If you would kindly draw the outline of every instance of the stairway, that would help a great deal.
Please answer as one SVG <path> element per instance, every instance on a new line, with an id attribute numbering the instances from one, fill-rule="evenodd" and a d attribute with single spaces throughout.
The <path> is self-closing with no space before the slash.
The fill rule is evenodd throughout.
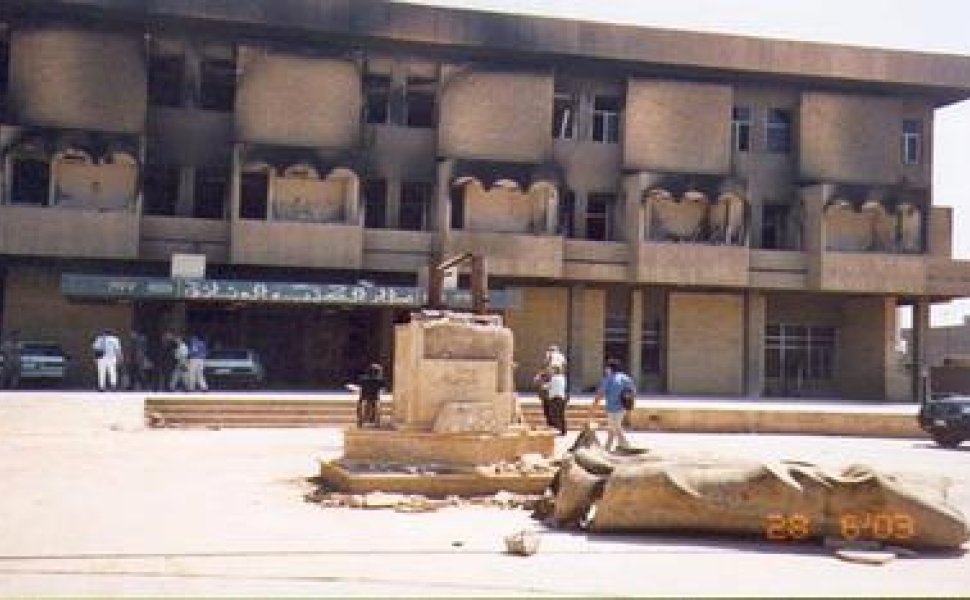
<path id="1" fill-rule="evenodd" d="M 245 428 L 345 427 L 356 423 L 356 401 L 349 398 L 304 398 L 268 399 L 207 395 L 185 395 L 173 397 L 147 397 L 145 403 L 145 415 L 151 427 Z M 534 427 L 545 423 L 540 405 L 533 401 L 527 401 L 522 403 L 526 422 Z M 588 407 L 584 405 L 567 407 L 567 422 L 571 424 L 586 422 Z M 389 399 L 381 403 L 382 421 L 386 423 L 390 416 L 391 405 Z M 605 420 L 600 411 L 595 421 L 603 427 Z"/>

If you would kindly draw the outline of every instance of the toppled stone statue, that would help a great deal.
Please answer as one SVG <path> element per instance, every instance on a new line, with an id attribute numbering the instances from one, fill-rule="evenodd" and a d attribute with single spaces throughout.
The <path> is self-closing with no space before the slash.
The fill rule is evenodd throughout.
<path id="1" fill-rule="evenodd" d="M 679 458 L 658 456 L 650 452 L 634 455 L 619 455 L 605 452 L 591 430 L 584 431 L 552 481 L 552 505 L 536 514 L 561 527 L 584 527 L 591 531 L 608 532 L 637 531 L 730 534 L 780 541 L 834 538 L 853 541 L 873 541 L 900 546 L 940 548 L 957 548 L 970 539 L 966 517 L 946 500 L 946 485 L 881 473 L 864 466 L 850 466 L 835 474 L 809 462 L 790 461 L 767 463 L 709 458 Z"/>

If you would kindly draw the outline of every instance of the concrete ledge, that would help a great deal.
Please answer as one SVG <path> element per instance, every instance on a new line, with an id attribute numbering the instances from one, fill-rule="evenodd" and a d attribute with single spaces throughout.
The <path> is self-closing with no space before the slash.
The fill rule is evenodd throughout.
<path id="1" fill-rule="evenodd" d="M 386 430 L 360 429 L 352 427 L 344 430 L 344 457 L 352 461 L 385 461 L 402 463 L 424 463 L 458 465 L 484 465 L 505 461 L 515 461 L 525 454 L 533 453 L 548 457 L 553 456 L 555 448 L 555 434 L 550 431 L 528 431 L 499 434 L 472 434 L 417 432 Z"/>
<path id="2" fill-rule="evenodd" d="M 502 490 L 520 494 L 541 494 L 548 486 L 554 474 L 501 474 L 491 475 L 473 471 L 461 472 L 390 473 L 384 472 L 359 472 L 352 461 L 321 461 L 320 477 L 326 484 L 335 490 L 350 493 L 362 493 L 378 491 L 417 494 L 434 497 L 453 495 L 463 496 L 490 495 Z"/>

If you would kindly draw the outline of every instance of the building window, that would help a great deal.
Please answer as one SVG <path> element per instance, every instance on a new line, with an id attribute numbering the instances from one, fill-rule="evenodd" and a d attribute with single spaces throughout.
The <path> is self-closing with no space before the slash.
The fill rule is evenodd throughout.
<path id="1" fill-rule="evenodd" d="M 399 217 L 399 228 L 404 230 L 421 231 L 427 229 L 428 213 L 432 198 L 433 184 L 426 182 L 402 182 Z"/>
<path id="2" fill-rule="evenodd" d="M 47 161 L 35 159 L 18 159 L 13 162 L 11 177 L 11 204 L 17 204 L 43 206 L 49 205 L 50 185 L 50 166 Z"/>
<path id="3" fill-rule="evenodd" d="M 765 352 L 765 374 L 768 379 L 782 380 L 783 384 L 782 389 L 787 392 L 796 393 L 806 389 L 810 389 L 813 383 L 831 381 L 835 374 L 836 331 L 835 327 L 776 324 L 771 324 L 766 327 Z"/>
<path id="4" fill-rule="evenodd" d="M 554 139 L 574 139 L 575 135 L 576 109 L 576 99 L 572 94 L 564 93 L 555 93 L 554 98 L 552 133 Z"/>
<path id="5" fill-rule="evenodd" d="M 593 193 L 588 196 L 587 201 L 586 224 L 586 238 L 592 240 L 607 241 L 611 239 L 611 232 L 612 226 L 610 217 L 616 198 L 615 194 L 607 193 Z"/>
<path id="6" fill-rule="evenodd" d="M 598 95 L 594 97 L 593 124 L 592 140 L 597 142 L 608 143 L 619 143 L 620 117 L 620 97 Z"/>
<path id="7" fill-rule="evenodd" d="M 559 233 L 570 238 L 575 236 L 575 227 L 574 229 L 576 207 L 575 194 L 572 190 L 567 190 L 562 193 L 559 214 Z"/>
<path id="8" fill-rule="evenodd" d="M 767 204 L 762 207 L 762 224 L 761 247 L 765 249 L 786 249 L 795 250 L 799 248 L 793 248 L 790 239 L 797 239 L 797 236 L 790 236 L 788 223 L 790 208 L 786 205 L 775 205 Z"/>
<path id="9" fill-rule="evenodd" d="M 908 165 L 914 165 L 919 164 L 921 160 L 922 140 L 922 121 L 917 119 L 903 119 L 902 136 L 902 163 Z"/>
<path id="10" fill-rule="evenodd" d="M 152 55 L 149 60 L 148 83 L 148 99 L 150 104 L 159 106 L 178 107 L 182 105 L 182 95 L 184 83 L 184 58 L 180 55 Z"/>
<path id="11" fill-rule="evenodd" d="M 390 77 L 385 75 L 376 75 L 370 74 L 363 77 L 364 92 L 364 108 L 365 122 L 371 124 L 385 124 L 389 122 L 390 108 Z"/>
<path id="12" fill-rule="evenodd" d="M 751 150 L 751 142 L 752 112 L 750 107 L 742 106 L 735 106 L 732 111 L 732 146 L 735 151 L 742 152 L 747 152 Z"/>
<path id="13" fill-rule="evenodd" d="M 648 320 L 644 319 L 642 324 L 641 339 L 641 354 L 642 358 L 641 371 L 642 375 L 659 375 L 661 372 L 661 325 L 659 319 Z"/>
<path id="14" fill-rule="evenodd" d="M 145 168 L 143 188 L 144 200 L 144 214 L 155 216 L 175 216 L 178 201 L 180 181 L 180 169 L 176 166 L 155 165 L 150 163 Z"/>
<path id="15" fill-rule="evenodd" d="M 421 128 L 433 128 L 435 124 L 435 111 L 436 79 L 421 77 L 408 77 L 405 95 L 405 123 L 408 127 Z"/>
<path id="16" fill-rule="evenodd" d="M 229 170 L 224 168 L 201 168 L 196 170 L 194 182 L 194 198 L 193 217 L 204 219 L 215 219 L 220 220 L 225 218 L 226 201 L 229 189 Z"/>
<path id="17" fill-rule="evenodd" d="M 8 30 L 5 25 L 0 25 L 0 99 L 7 93 L 9 78 L 9 49 Z"/>
<path id="18" fill-rule="evenodd" d="M 387 203 L 386 199 L 387 195 L 387 188 L 386 181 L 382 180 L 369 180 L 364 182 L 362 191 L 364 200 L 364 220 L 365 228 L 373 228 L 375 229 L 386 228 L 387 224 Z"/>
<path id="19" fill-rule="evenodd" d="M 267 220 L 267 211 L 269 184 L 269 175 L 265 172 L 245 172 L 241 175 L 240 188 L 240 219 Z"/>
<path id="20" fill-rule="evenodd" d="M 615 359 L 620 361 L 625 369 L 629 364 L 630 318 L 630 293 L 627 288 L 606 288 L 605 301 L 605 312 L 603 355 L 604 359 Z"/>
<path id="21" fill-rule="evenodd" d="M 788 153 L 791 148 L 791 129 L 792 123 L 791 112 L 788 110 L 772 108 L 768 110 L 766 124 L 766 148 L 768 152 L 777 153 Z"/>
<path id="22" fill-rule="evenodd" d="M 226 112 L 232 111 L 234 106 L 236 81 L 236 71 L 234 62 L 230 60 L 209 59 L 202 61 L 200 66 L 201 78 L 199 93 L 199 105 L 201 109 Z"/>

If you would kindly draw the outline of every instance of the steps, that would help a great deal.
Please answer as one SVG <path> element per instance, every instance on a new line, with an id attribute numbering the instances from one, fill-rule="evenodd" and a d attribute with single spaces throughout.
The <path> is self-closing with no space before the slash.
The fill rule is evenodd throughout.
<path id="1" fill-rule="evenodd" d="M 207 395 L 168 397 L 147 397 L 145 403 L 145 414 L 151 427 L 289 428 L 310 427 L 344 427 L 356 424 L 356 401 L 352 399 L 331 398 L 323 399 L 300 398 L 272 399 L 230 397 Z M 524 402 L 523 413 L 527 423 L 535 427 L 544 424 L 541 406 L 532 402 Z M 588 406 L 569 406 L 567 410 L 567 422 L 573 424 L 586 422 Z M 389 398 L 381 402 L 382 423 L 390 419 L 391 404 Z M 601 414 L 595 421 L 604 427 L 605 421 Z"/>

